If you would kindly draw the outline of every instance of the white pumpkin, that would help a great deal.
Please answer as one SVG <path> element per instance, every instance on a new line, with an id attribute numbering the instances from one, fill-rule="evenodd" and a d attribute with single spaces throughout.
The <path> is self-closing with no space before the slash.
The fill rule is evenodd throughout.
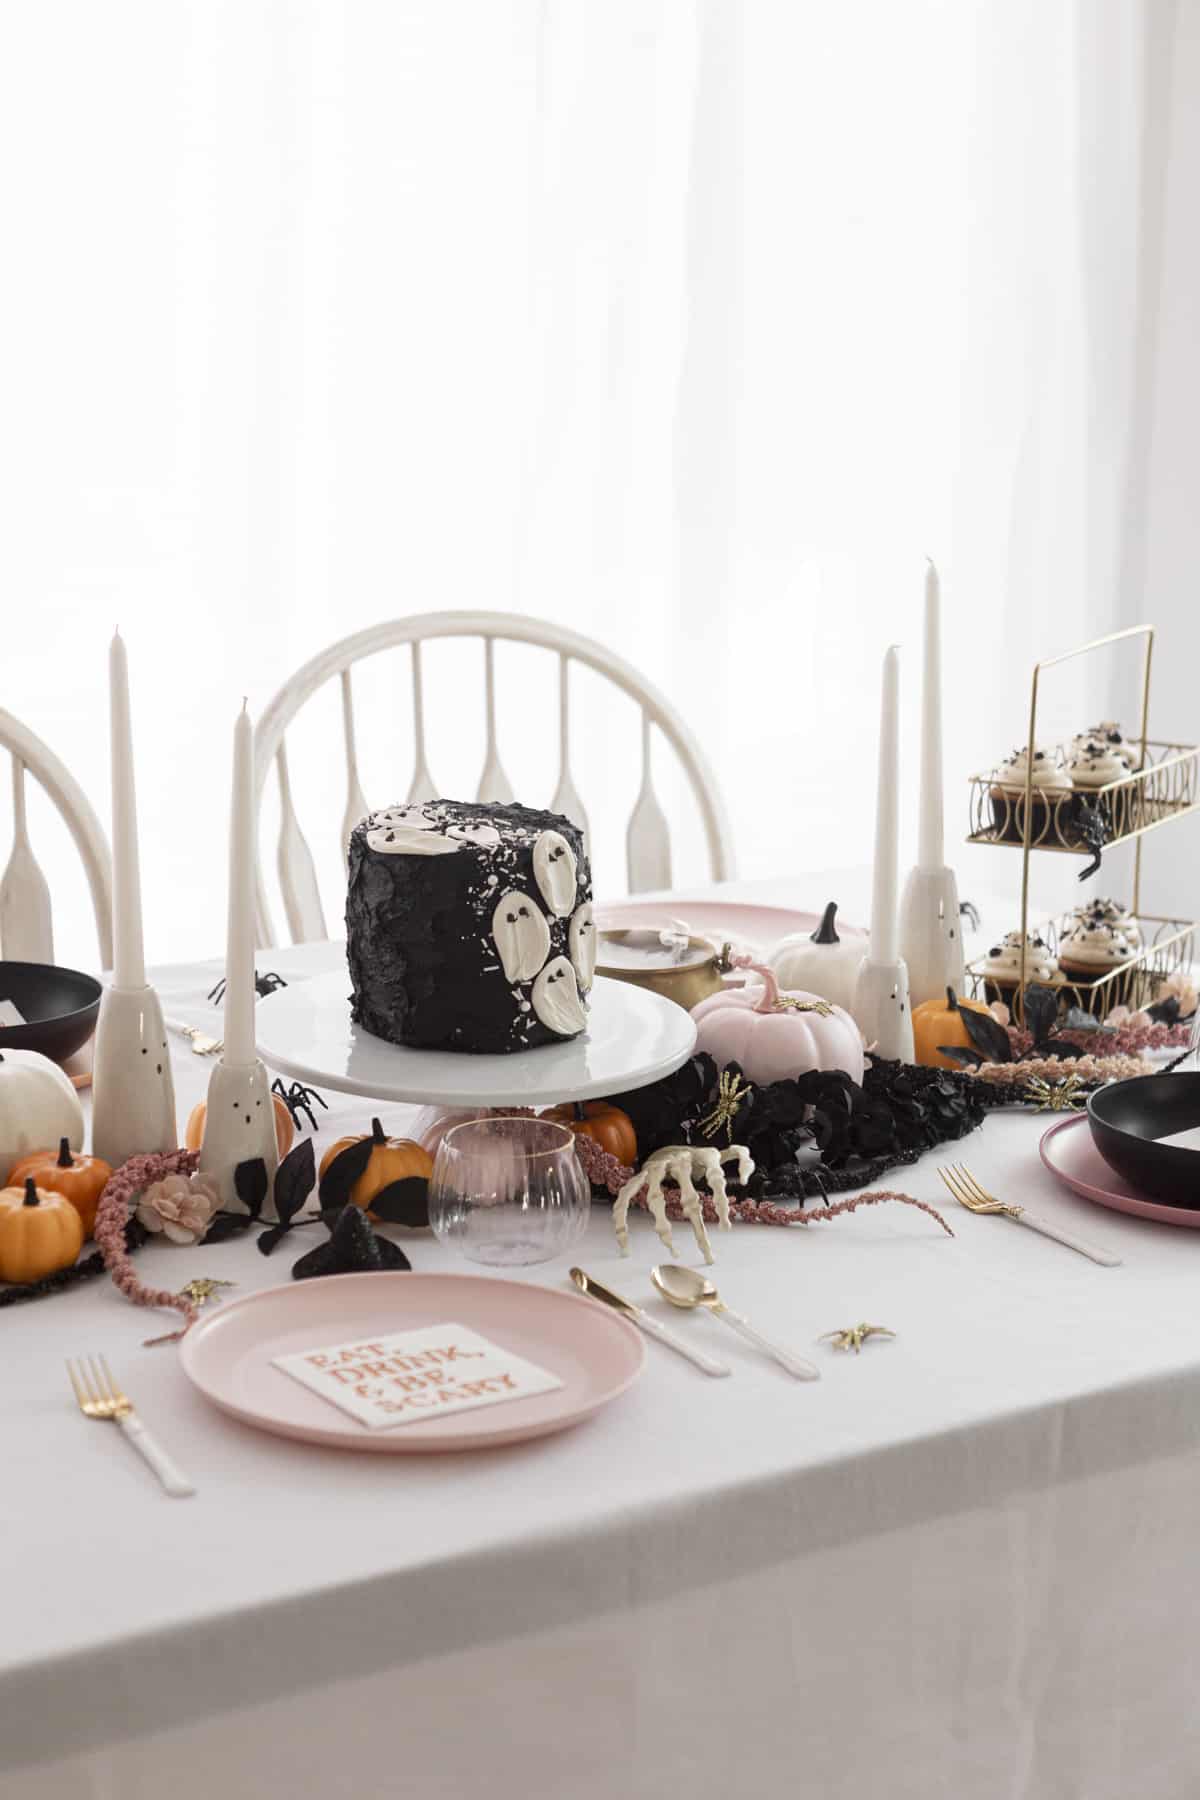
<path id="1" fill-rule="evenodd" d="M 772 969 L 764 965 L 750 964 L 749 968 L 760 976 L 763 986 L 723 991 L 701 1001 L 691 1012 L 697 1028 L 696 1050 L 710 1053 L 719 1068 L 736 1061 L 749 1082 L 764 1084 L 798 1077 L 814 1069 L 840 1069 L 861 1085 L 865 1064 L 863 1040 L 857 1024 L 845 1010 L 809 992 L 781 992 Z"/>
<path id="2" fill-rule="evenodd" d="M 28 1049 L 6 1049 L 0 1053 L 0 1185 L 4 1184 L 13 1165 L 28 1153 L 52 1147 L 66 1137 L 73 1152 L 82 1149 L 84 1138 L 84 1119 L 79 1099 L 68 1077 L 58 1065 L 42 1054 Z"/>
<path id="3" fill-rule="evenodd" d="M 768 959 L 782 989 L 810 992 L 851 1012 L 858 969 L 867 948 L 865 938 L 857 932 L 852 939 L 839 938 L 835 924 L 837 903 L 832 901 L 826 907 L 820 924 L 814 933 L 787 936 L 776 945 Z"/>

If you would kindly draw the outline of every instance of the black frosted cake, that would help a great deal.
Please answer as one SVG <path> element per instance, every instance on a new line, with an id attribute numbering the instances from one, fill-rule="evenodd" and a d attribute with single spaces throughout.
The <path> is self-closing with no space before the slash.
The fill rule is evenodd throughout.
<path id="1" fill-rule="evenodd" d="M 565 816 L 512 804 L 436 801 L 392 807 L 364 818 L 350 836 L 346 923 L 353 1020 L 372 1034 L 403 1045 L 478 1053 L 515 1052 L 574 1037 L 587 1027 L 586 995 L 592 984 L 595 956 L 590 870 L 581 832 Z"/>

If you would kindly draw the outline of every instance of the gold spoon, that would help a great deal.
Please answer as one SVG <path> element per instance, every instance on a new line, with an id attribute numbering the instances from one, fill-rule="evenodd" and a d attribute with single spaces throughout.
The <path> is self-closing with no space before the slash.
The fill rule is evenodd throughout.
<path id="1" fill-rule="evenodd" d="M 706 1307 L 749 1342 L 775 1360 L 797 1379 L 814 1380 L 821 1378 L 817 1367 L 764 1337 L 741 1316 L 724 1304 L 713 1282 L 697 1270 L 678 1265 L 656 1265 L 650 1276 L 657 1290 L 672 1304 L 684 1309 Z"/>

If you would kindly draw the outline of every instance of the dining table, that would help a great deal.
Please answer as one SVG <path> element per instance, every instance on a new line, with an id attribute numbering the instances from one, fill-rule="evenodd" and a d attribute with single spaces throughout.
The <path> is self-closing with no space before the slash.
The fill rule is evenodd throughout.
<path id="1" fill-rule="evenodd" d="M 4 1313 L 0 1417 L 0 1800 L 132 1800 L 419 1795 L 424 1800 L 646 1800 L 659 1795 L 986 1800 L 1144 1800 L 1195 1795 L 1200 1777 L 1200 1722 L 1193 1691 L 1200 1605 L 1195 1569 L 1200 1457 L 1200 1234 L 1101 1210 L 1054 1181 L 1038 1156 L 1048 1117 L 1010 1108 L 878 1183 L 937 1207 L 954 1235 L 916 1208 L 885 1204 L 790 1229 L 743 1223 L 712 1235 L 721 1294 L 762 1331 L 818 1364 L 820 1380 L 799 1381 L 704 1314 L 672 1311 L 649 1279 L 663 1252 L 648 1216 L 634 1212 L 626 1257 L 602 1203 L 570 1256 L 503 1275 L 568 1291 L 572 1261 L 732 1367 L 720 1382 L 650 1341 L 642 1375 L 621 1398 L 579 1427 L 523 1444 L 452 1455 L 355 1455 L 262 1433 L 218 1411 L 188 1382 L 175 1346 L 143 1347 L 171 1318 L 130 1304 L 106 1278 Z M 169 1499 L 117 1434 L 79 1417 L 63 1360 L 101 1353 L 197 1490 L 188 1500 Z M 147 1246 L 135 1259 L 145 1278 L 172 1288 L 201 1275 L 230 1282 L 232 1298 L 285 1282 L 313 1227 L 263 1255 L 253 1233 L 206 1247 Z M 1108 1268 L 1034 1232 L 957 1207 L 938 1178 L 939 1164 L 965 1161 L 990 1190 L 1122 1259 Z M 165 1013 L 216 1033 L 218 961 L 152 969 Z M 401 1132 L 409 1111 L 330 1091 L 315 1108 L 318 1152 L 377 1113 Z M 324 942 L 260 950 L 257 965 L 293 984 L 340 966 L 345 946 Z M 828 895 L 781 879 L 709 890 L 740 902 L 818 907 Z M 171 1038 L 180 1124 L 204 1093 L 212 1063 Z M 462 1260 L 427 1232 L 394 1232 L 419 1272 L 462 1270 Z M 841 1351 L 823 1336 L 863 1320 L 896 1334 Z M 698 1261 L 677 1226 L 677 1261 Z"/>

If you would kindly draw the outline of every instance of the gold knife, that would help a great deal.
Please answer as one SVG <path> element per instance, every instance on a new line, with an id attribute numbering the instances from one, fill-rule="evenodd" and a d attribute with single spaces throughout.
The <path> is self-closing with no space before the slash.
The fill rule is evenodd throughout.
<path id="1" fill-rule="evenodd" d="M 689 1345 L 642 1309 L 605 1286 L 578 1267 L 570 1269 L 570 1278 L 579 1291 L 589 1297 L 610 1306 L 628 1318 L 648 1336 L 681 1355 L 711 1377 L 725 1377 L 731 1373 L 730 1368 Z"/>

